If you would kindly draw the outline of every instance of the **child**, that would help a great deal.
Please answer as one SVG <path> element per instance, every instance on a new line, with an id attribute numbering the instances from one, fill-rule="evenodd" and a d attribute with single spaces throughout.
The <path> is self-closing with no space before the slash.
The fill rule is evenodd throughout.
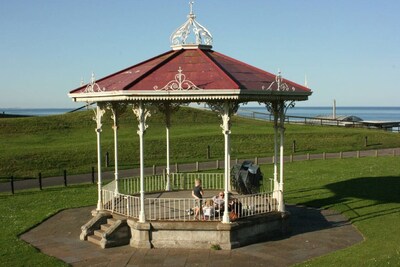
<path id="1" fill-rule="evenodd" d="M 195 219 L 197 220 L 199 219 L 199 215 L 202 211 L 201 212 L 202 204 L 203 190 L 201 184 L 201 180 L 199 179 L 195 179 L 195 185 L 192 191 L 192 196 L 197 200 L 198 204 L 196 208 L 195 209 Z"/>
<path id="2" fill-rule="evenodd" d="M 208 199 L 207 201 L 206 199 L 205 205 L 203 207 L 204 220 L 210 220 L 214 215 L 215 210 L 214 209 L 214 203 L 212 199 Z"/>

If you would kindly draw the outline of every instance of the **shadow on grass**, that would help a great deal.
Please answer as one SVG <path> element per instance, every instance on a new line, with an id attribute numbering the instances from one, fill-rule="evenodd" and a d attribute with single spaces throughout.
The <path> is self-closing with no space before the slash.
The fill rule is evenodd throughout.
<path id="1" fill-rule="evenodd" d="M 341 205 L 346 207 L 348 211 L 351 211 L 353 215 L 350 218 L 352 222 L 359 221 L 394 213 L 400 212 L 400 207 L 390 208 L 382 208 L 377 206 L 389 203 L 400 203 L 400 177 L 396 176 L 386 176 L 382 177 L 363 177 L 335 183 L 329 184 L 322 188 L 330 190 L 335 195 L 330 197 L 311 200 L 302 204 L 313 207 L 326 207 L 328 208 L 337 205 Z M 357 209 L 351 207 L 351 204 L 358 202 L 363 203 L 358 199 L 370 200 L 374 201 L 373 204 L 357 206 Z M 367 208 L 370 207 L 376 207 L 372 212 L 359 214 L 357 210 L 363 208 Z M 316 189 L 311 189 L 312 191 Z"/>

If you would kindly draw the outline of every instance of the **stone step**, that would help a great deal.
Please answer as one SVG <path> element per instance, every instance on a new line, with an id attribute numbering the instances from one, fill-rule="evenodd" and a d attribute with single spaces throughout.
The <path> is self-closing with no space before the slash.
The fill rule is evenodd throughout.
<path id="1" fill-rule="evenodd" d="M 95 235 L 91 235 L 87 237 L 87 241 L 88 241 L 99 246 L 101 245 L 100 243 L 102 239 L 101 237 Z"/>
<path id="2" fill-rule="evenodd" d="M 128 220 L 127 219 L 127 217 L 122 215 L 114 214 L 112 215 L 114 219 L 124 221 Z"/>
<path id="3" fill-rule="evenodd" d="M 106 231 L 113 225 L 111 224 L 102 224 L 100 229 L 104 231 Z"/>
<path id="4" fill-rule="evenodd" d="M 108 218 L 107 220 L 107 224 L 110 225 L 111 225 L 115 224 L 118 220 L 119 219 L 113 218 Z"/>
<path id="5" fill-rule="evenodd" d="M 102 238 L 103 234 L 104 232 L 105 234 L 105 231 L 100 229 L 101 230 L 95 230 L 94 233 L 95 236 Z"/>

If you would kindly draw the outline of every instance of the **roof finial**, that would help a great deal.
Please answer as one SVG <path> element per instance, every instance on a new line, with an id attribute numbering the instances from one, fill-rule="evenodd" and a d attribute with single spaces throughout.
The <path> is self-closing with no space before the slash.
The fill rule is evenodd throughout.
<path id="1" fill-rule="evenodd" d="M 211 48 L 213 40 L 211 33 L 203 26 L 196 21 L 196 17 L 193 10 L 194 1 L 189 1 L 190 14 L 186 17 L 189 19 L 174 32 L 172 33 L 170 38 L 173 49 L 180 49 L 186 47 L 192 47 L 196 46 L 197 47 L 202 46 L 202 48 Z M 194 37 L 194 41 L 189 42 L 188 37 L 193 33 Z"/>
<path id="2" fill-rule="evenodd" d="M 307 76 L 305 73 L 305 80 L 304 85 L 307 89 L 308 87 L 308 83 Z"/>
<path id="3" fill-rule="evenodd" d="M 194 1 L 190 1 L 189 3 L 190 7 L 190 14 L 194 14 L 193 11 L 193 9 Z"/>

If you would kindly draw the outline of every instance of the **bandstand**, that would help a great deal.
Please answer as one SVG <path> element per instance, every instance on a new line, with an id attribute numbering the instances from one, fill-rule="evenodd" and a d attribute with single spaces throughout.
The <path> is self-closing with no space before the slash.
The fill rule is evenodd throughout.
<path id="1" fill-rule="evenodd" d="M 286 110 L 294 105 L 294 101 L 306 101 L 312 92 L 306 87 L 282 78 L 280 71 L 277 76 L 212 50 L 213 37 L 209 31 L 197 22 L 191 2 L 187 21 L 171 35 L 171 50 L 167 52 L 98 80 L 92 76 L 91 82 L 70 92 L 69 97 L 78 102 L 96 103 L 94 119 L 96 123 L 98 170 L 98 203 L 92 219 L 82 227 L 81 240 L 90 240 L 104 248 L 129 243 L 134 247 L 181 247 L 206 248 L 213 244 L 217 244 L 224 249 L 228 249 L 254 242 L 285 232 L 288 215 L 285 211 L 283 192 L 284 177 L 283 166 L 284 123 Z M 195 205 L 194 200 L 181 192 L 192 189 L 195 178 L 201 178 L 204 189 L 209 191 L 222 190 L 226 196 L 232 191 L 230 187 L 230 171 L 231 167 L 230 148 L 231 118 L 237 111 L 240 104 L 249 102 L 263 103 L 274 118 L 274 167 L 272 192 L 262 192 L 253 195 L 235 196 L 242 204 L 243 209 L 237 221 L 231 222 L 227 212 L 214 217 L 208 221 L 196 221 L 193 215 L 186 211 Z M 204 102 L 219 115 L 222 121 L 221 126 L 225 145 L 224 174 L 196 173 L 171 173 L 170 162 L 169 136 L 171 125 L 171 118 L 181 105 L 192 102 Z M 140 177 L 118 177 L 118 117 L 130 109 L 137 118 L 140 147 Z M 166 143 L 166 169 L 163 175 L 145 176 L 144 136 L 147 126 L 146 122 L 152 108 L 156 108 L 165 115 Z M 101 167 L 101 144 L 102 118 L 108 109 L 113 120 L 115 172 L 114 179 L 111 183 L 103 185 Z M 225 210 L 228 210 L 228 201 L 224 201 Z M 170 192 L 175 192 L 171 197 Z"/>

